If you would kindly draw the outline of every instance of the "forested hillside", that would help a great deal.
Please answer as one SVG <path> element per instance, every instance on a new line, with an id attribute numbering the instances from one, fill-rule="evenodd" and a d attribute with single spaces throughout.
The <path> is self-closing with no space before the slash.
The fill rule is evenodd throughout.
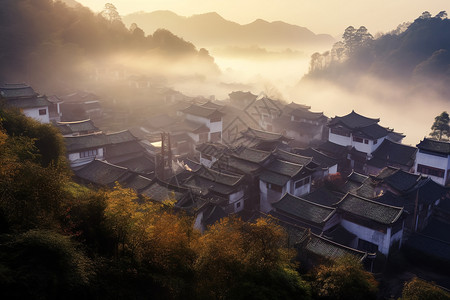
<path id="1" fill-rule="evenodd" d="M 370 85 L 370 80 L 374 78 L 373 87 L 382 82 L 403 87 L 411 94 L 427 91 L 438 95 L 447 100 L 450 93 L 450 34 L 450 21 L 447 17 L 447 13 L 443 11 L 433 17 L 429 12 L 425 12 L 413 22 L 402 24 L 396 29 L 375 39 L 364 26 L 357 29 L 351 26 L 345 30 L 342 41 L 335 44 L 331 50 L 323 53 L 316 53 L 312 56 L 309 75 L 305 76 L 305 80 L 310 80 L 324 79 L 351 89 L 358 88 L 365 84 Z"/>
<path id="2" fill-rule="evenodd" d="M 87 8 L 80 5 L 75 7 L 69 7 L 62 2 L 50 0 L 4 0 L 0 12 L 0 69 L 0 82 L 28 82 L 40 90 L 52 91 L 59 85 L 65 87 L 78 83 L 93 76 L 96 69 L 107 66 L 113 69 L 121 62 L 120 58 L 130 57 L 139 62 L 155 73 L 160 74 L 163 69 L 162 63 L 168 68 L 179 61 L 183 61 L 185 65 L 193 66 L 202 65 L 203 69 L 218 70 L 205 48 L 199 52 L 193 44 L 185 41 L 166 30 L 158 30 L 152 34 L 146 36 L 143 31 L 134 25 L 128 29 L 122 22 L 119 14 L 113 4 L 106 5 L 104 11 L 97 15 Z M 149 64 L 148 60 L 161 62 L 157 68 Z"/>

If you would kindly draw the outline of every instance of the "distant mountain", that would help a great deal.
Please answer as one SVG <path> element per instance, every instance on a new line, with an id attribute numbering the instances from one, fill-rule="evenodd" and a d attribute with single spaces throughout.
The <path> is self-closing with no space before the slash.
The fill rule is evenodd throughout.
<path id="1" fill-rule="evenodd" d="M 164 28 L 183 38 L 203 47 L 220 46 L 237 46 L 246 47 L 255 45 L 266 47 L 288 48 L 286 47 L 309 49 L 331 45 L 334 40 L 330 35 L 324 34 L 316 34 L 304 27 L 289 24 L 279 21 L 273 22 L 269 22 L 259 19 L 249 24 L 243 25 L 225 19 L 218 14 L 214 12 L 186 17 L 180 16 L 170 11 L 155 11 L 150 13 L 142 12 L 134 13 L 123 17 L 123 21 L 128 27 L 134 22 L 148 34 L 159 28 Z"/>
<path id="2" fill-rule="evenodd" d="M 198 49 L 192 44 L 166 30 L 158 30 L 146 35 L 138 28 L 129 29 L 119 20 L 108 20 L 73 1 L 68 1 L 76 7 L 69 7 L 63 2 L 48 0 L 18 1 L 9 0 L 2 2 L 0 13 L 0 52 L 0 82 L 27 82 L 42 90 L 51 90 L 51 86 L 63 85 L 64 83 L 80 81 L 90 77 L 100 68 L 120 68 L 116 65 L 126 64 L 128 69 L 132 69 L 129 62 L 134 62 L 136 68 L 157 74 L 166 73 L 172 67 L 186 69 L 196 76 L 207 71 L 217 73 L 218 69 L 213 59 L 205 49 Z"/>
<path id="3" fill-rule="evenodd" d="M 450 97 L 450 21 L 444 11 L 433 17 L 428 12 L 424 12 L 421 16 L 409 24 L 405 23 L 395 30 L 376 39 L 372 38 L 370 34 L 361 29 L 347 28 L 343 41 L 335 44 L 331 50 L 321 54 L 317 53 L 312 56 L 310 73 L 305 76 L 305 80 L 327 80 L 344 87 L 353 88 L 359 88 L 368 82 L 367 77 L 405 88 L 410 95 L 426 91 L 430 91 L 441 96 L 449 101 Z"/>

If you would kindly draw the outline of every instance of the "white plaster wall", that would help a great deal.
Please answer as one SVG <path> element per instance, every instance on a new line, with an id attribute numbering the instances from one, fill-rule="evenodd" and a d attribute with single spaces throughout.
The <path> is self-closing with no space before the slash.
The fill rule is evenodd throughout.
<path id="1" fill-rule="evenodd" d="M 192 121 L 196 123 L 203 124 L 207 125 L 209 128 L 209 119 L 197 116 L 192 115 L 190 114 L 186 114 L 186 119 Z"/>
<path id="2" fill-rule="evenodd" d="M 219 122 L 210 122 L 208 119 L 208 124 L 206 124 L 210 129 L 211 134 L 212 133 L 217 132 L 222 132 L 223 123 L 221 118 L 221 121 Z"/>
<path id="3" fill-rule="evenodd" d="M 204 165 L 209 168 L 217 161 L 217 159 L 213 157 L 212 158 L 211 160 L 204 158 L 200 153 L 200 163 Z"/>
<path id="4" fill-rule="evenodd" d="M 48 107 L 40 107 L 38 108 L 28 108 L 22 109 L 23 114 L 36 120 L 42 123 L 49 123 L 50 121 L 49 116 L 49 112 Z M 44 115 L 39 115 L 39 110 L 41 109 L 46 109 L 46 114 Z"/>
<path id="5" fill-rule="evenodd" d="M 400 243 L 399 246 L 400 247 L 402 243 L 403 231 L 403 227 L 402 229 L 393 235 L 392 235 L 390 243 L 390 246 L 397 241 L 401 242 Z"/>
<path id="6" fill-rule="evenodd" d="M 378 250 L 385 255 L 388 255 L 389 251 L 389 248 L 391 244 L 390 240 L 390 236 L 391 228 L 388 228 L 387 233 L 385 234 L 381 232 L 359 225 L 345 219 L 341 220 L 341 224 L 345 229 L 354 234 L 359 238 L 370 242 L 378 245 Z"/>
<path id="7" fill-rule="evenodd" d="M 309 175 L 310 180 L 308 184 L 302 186 L 296 189 L 295 188 L 295 182 L 291 181 L 289 183 L 289 191 L 287 191 L 295 196 L 299 197 L 306 194 L 310 193 L 311 187 L 311 178 Z M 304 178 L 300 179 L 303 180 Z"/>
<path id="8" fill-rule="evenodd" d="M 272 203 L 279 201 L 286 192 L 290 192 L 288 190 L 288 184 L 283 187 L 281 193 L 276 192 L 272 190 L 268 190 L 265 182 L 261 180 L 259 181 L 260 193 L 260 210 L 265 213 L 267 213 L 272 210 Z"/>
<path id="9" fill-rule="evenodd" d="M 352 141 L 351 137 L 349 137 L 338 135 L 331 133 L 331 129 L 329 129 L 329 136 L 328 140 L 336 144 L 344 146 L 348 146 L 352 145 Z"/>
<path id="10" fill-rule="evenodd" d="M 70 164 L 71 167 L 76 167 L 84 165 L 94 160 L 94 159 L 103 160 L 104 158 L 104 149 L 102 148 L 98 148 L 97 150 L 97 154 L 96 156 L 86 157 L 81 158 L 80 156 L 80 152 L 73 153 L 69 153 L 68 157 Z"/>
<path id="11" fill-rule="evenodd" d="M 435 156 L 430 154 L 422 153 L 420 151 L 417 151 L 415 163 L 414 168 L 416 174 L 421 174 L 417 172 L 417 168 L 418 164 L 420 164 L 432 167 L 441 169 L 445 169 L 445 171 L 444 178 L 442 178 L 430 175 L 426 175 L 428 176 L 436 182 L 442 185 L 445 185 L 445 181 L 448 176 L 449 176 L 448 171 L 450 168 L 450 154 L 446 157 Z"/>
<path id="12" fill-rule="evenodd" d="M 328 170 L 328 174 L 333 174 L 337 173 L 337 164 L 333 166 L 331 166 Z"/>
<path id="13" fill-rule="evenodd" d="M 196 134 L 190 132 L 187 132 L 187 133 L 192 139 L 195 143 L 199 143 L 199 136 L 200 135 Z"/>
<path id="14" fill-rule="evenodd" d="M 233 203 L 243 198 L 244 194 L 244 192 L 245 191 L 241 190 L 237 192 L 229 195 L 229 203 Z"/>

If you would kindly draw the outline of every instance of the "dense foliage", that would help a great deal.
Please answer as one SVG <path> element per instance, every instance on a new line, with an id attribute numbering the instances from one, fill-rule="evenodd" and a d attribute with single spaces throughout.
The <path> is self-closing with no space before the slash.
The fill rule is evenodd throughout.
<path id="1" fill-rule="evenodd" d="M 164 203 L 154 203 L 119 185 L 112 189 L 93 189 L 81 186 L 70 180 L 70 172 L 66 167 L 60 134 L 53 128 L 25 117 L 16 110 L 0 108 L 0 297 L 7 299 L 149 299 L 359 299 L 363 298 L 372 299 L 376 296 L 377 284 L 372 275 L 364 270 L 359 262 L 349 258 L 327 265 L 319 266 L 308 275 L 300 276 L 293 259 L 296 254 L 288 245 L 286 232 L 270 219 L 258 219 L 252 224 L 233 217 L 222 219 L 202 234 L 193 228 L 194 218 L 174 209 L 173 200 L 169 199 Z M 412 299 L 418 286 L 425 286 L 430 295 L 447 295 L 436 287 L 420 282 L 413 281 L 405 286 L 403 299 Z"/>
<path id="2" fill-rule="evenodd" d="M 316 53 L 312 56 L 310 71 L 306 78 L 311 79 L 325 79 L 349 88 L 355 88 L 359 86 L 368 78 L 389 82 L 395 81 L 396 85 L 404 85 L 409 88 L 411 92 L 417 92 L 421 90 L 432 90 L 447 99 L 450 94 L 450 42 L 448 38 L 450 31 L 450 21 L 447 17 L 447 13 L 443 11 L 433 17 L 429 12 L 425 12 L 412 23 L 401 24 L 398 28 L 375 39 L 369 34 L 367 29 L 363 26 L 357 29 L 350 26 L 345 30 L 342 41 L 335 44 L 331 50 L 323 53 Z"/>
<path id="3" fill-rule="evenodd" d="M 430 299 L 437 300 L 450 300 L 450 293 L 443 290 L 432 284 L 422 280 L 416 277 L 411 280 L 405 284 L 402 294 L 401 300 L 432 300 Z"/>
<path id="4" fill-rule="evenodd" d="M 0 12 L 0 63 L 0 82 L 28 82 L 40 90 L 53 91 L 56 86 L 66 87 L 94 75 L 96 70 L 103 68 L 116 68 L 121 63 L 112 59 L 125 55 L 129 55 L 142 62 L 147 58 L 162 59 L 167 59 L 167 65 L 178 59 L 189 57 L 198 58 L 197 64 L 202 62 L 213 67 L 212 58 L 208 55 L 206 50 L 199 52 L 192 43 L 187 42 L 166 30 L 158 30 L 152 35 L 145 36 L 142 30 L 135 25 L 129 29 L 125 27 L 113 5 L 108 4 L 102 14 L 95 14 L 87 8 L 80 5 L 70 9 L 62 2 L 50 0 L 3 0 Z"/>

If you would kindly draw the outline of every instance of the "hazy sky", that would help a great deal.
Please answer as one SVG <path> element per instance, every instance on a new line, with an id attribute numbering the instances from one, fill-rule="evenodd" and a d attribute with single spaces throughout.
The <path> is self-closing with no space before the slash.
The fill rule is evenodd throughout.
<path id="1" fill-rule="evenodd" d="M 399 24 L 406 21 L 411 21 L 419 16 L 423 11 L 428 10 L 434 15 L 445 9 L 450 15 L 450 0 L 379 0 L 375 1 L 347 0 L 222 0 L 109 0 L 115 5 L 121 15 L 139 11 L 170 10 L 180 15 L 187 16 L 215 11 L 227 19 L 243 24 L 249 23 L 259 18 L 269 21 L 275 21 L 279 20 L 307 27 L 316 33 L 328 33 L 335 36 L 341 34 L 347 26 L 366 26 L 372 34 L 382 31 L 389 31 L 393 29 Z M 95 11 L 100 11 L 108 0 L 77 0 L 79 2 Z"/>

